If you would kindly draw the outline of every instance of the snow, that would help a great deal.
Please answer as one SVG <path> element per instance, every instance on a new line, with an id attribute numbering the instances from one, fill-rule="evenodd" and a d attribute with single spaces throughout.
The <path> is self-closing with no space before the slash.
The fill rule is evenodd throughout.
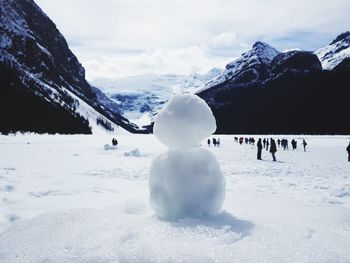
<path id="1" fill-rule="evenodd" d="M 88 120 L 90 126 L 93 134 L 107 133 L 111 133 L 104 128 L 97 124 L 97 120 L 98 118 L 110 123 L 114 129 L 113 132 L 117 132 L 118 134 L 123 133 L 129 133 L 121 127 L 116 125 L 101 114 L 99 113 L 91 106 L 77 96 L 67 89 L 63 87 L 60 88 L 63 90 L 71 97 L 77 102 L 77 107 L 76 112 L 78 113 Z"/>
<path id="2" fill-rule="evenodd" d="M 221 147 L 207 147 L 205 141 L 201 144 L 217 157 L 226 180 L 226 195 L 222 211 L 219 215 L 196 219 L 186 218 L 173 222 L 159 221 L 148 204 L 149 192 L 148 183 L 150 166 L 153 158 L 167 149 L 152 135 L 140 135 L 124 134 L 118 136 L 118 149 L 114 151 L 104 151 L 103 146 L 111 141 L 111 135 L 28 135 L 0 136 L 0 262 L 249 262 L 308 262 L 321 263 L 330 262 L 347 263 L 350 257 L 350 167 L 345 149 L 349 142 L 349 136 L 286 136 L 288 140 L 297 139 L 299 144 L 304 137 L 309 145 L 306 153 L 301 147 L 295 151 L 284 151 L 279 148 L 276 154 L 278 162 L 272 163 L 270 154 L 263 150 L 263 161 L 256 161 L 256 149 L 252 146 L 233 143 L 233 136 L 220 135 Z M 140 158 L 124 156 L 124 152 L 129 152 L 138 147 L 143 154 Z"/>
<path id="3" fill-rule="evenodd" d="M 139 149 L 137 148 L 134 149 L 128 152 L 125 152 L 124 155 L 126 156 L 141 157 L 142 155 Z"/>
<path id="4" fill-rule="evenodd" d="M 104 150 L 106 151 L 113 150 L 117 150 L 117 146 L 114 146 L 109 144 L 105 144 L 104 146 Z"/>
<path id="5" fill-rule="evenodd" d="M 326 46 L 317 50 L 314 52 L 318 57 L 322 64 L 323 69 L 330 70 L 332 70 L 340 63 L 346 58 L 350 58 L 350 35 L 349 35 L 343 39 L 340 40 L 335 42 L 333 40 L 332 44 Z"/>
<path id="6" fill-rule="evenodd" d="M 174 219 L 190 217 L 200 217 L 217 214 L 221 209 L 225 195 L 225 180 L 221 172 L 219 163 L 214 155 L 209 150 L 198 148 L 193 148 L 188 150 L 171 150 L 158 156 L 152 163 L 150 171 L 150 201 L 153 209 L 160 218 L 169 219 Z"/>
<path id="7" fill-rule="evenodd" d="M 174 96 L 166 106 L 157 115 L 154 125 L 154 133 L 157 138 L 169 148 L 169 151 L 156 157 L 151 164 L 149 184 L 150 190 L 150 203 L 155 212 L 160 218 L 167 219 L 176 219 L 188 217 L 200 217 L 217 214 L 221 210 L 225 195 L 225 180 L 221 173 L 220 166 L 215 156 L 208 150 L 199 148 L 200 142 L 211 135 L 216 129 L 216 122 L 212 112 L 204 100 L 195 95 L 184 94 Z"/>
<path id="8" fill-rule="evenodd" d="M 204 100 L 195 95 L 187 94 L 180 94 L 173 97 L 167 105 L 160 111 L 156 117 L 153 131 L 156 137 L 163 143 L 172 149 L 187 149 L 198 146 L 202 140 L 214 133 L 216 129 L 216 122 L 211 110 Z"/>

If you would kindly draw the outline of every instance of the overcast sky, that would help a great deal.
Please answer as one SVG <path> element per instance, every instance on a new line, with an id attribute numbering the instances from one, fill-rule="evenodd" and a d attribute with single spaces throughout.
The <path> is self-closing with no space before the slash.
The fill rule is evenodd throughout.
<path id="1" fill-rule="evenodd" d="M 58 0 L 34 0 L 38 5 L 49 15 L 68 42 L 72 50 L 84 66 L 89 80 L 102 77 L 112 78 L 145 73 L 166 73 L 189 74 L 195 72 L 203 73 L 215 66 L 222 68 L 230 61 L 249 49 L 256 40 L 265 41 L 281 51 L 296 48 L 307 50 L 313 50 L 329 43 L 339 34 L 350 29 L 350 0 L 185 0 Z"/>

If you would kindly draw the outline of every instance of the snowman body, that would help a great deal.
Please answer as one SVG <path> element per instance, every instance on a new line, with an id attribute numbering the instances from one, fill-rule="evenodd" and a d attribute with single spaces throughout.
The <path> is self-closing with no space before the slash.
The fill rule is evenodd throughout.
<path id="1" fill-rule="evenodd" d="M 154 159 L 151 166 L 149 183 L 150 191 L 150 203 L 157 216 L 166 219 L 175 219 L 187 217 L 200 217 L 217 214 L 220 211 L 225 197 L 225 180 L 221 172 L 219 164 L 214 154 L 207 150 L 199 147 L 200 143 L 214 132 L 216 128 L 215 118 L 207 104 L 196 95 L 182 94 L 174 97 L 168 104 L 158 115 L 155 121 L 154 130 L 155 136 L 163 143 L 168 146 L 169 150 Z"/>

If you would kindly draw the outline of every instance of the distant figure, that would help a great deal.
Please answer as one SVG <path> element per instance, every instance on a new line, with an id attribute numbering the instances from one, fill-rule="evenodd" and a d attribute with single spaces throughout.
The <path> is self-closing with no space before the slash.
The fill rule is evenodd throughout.
<path id="1" fill-rule="evenodd" d="M 217 141 L 217 145 L 219 148 L 220 144 L 220 138 L 218 138 Z"/>
<path id="2" fill-rule="evenodd" d="M 348 153 L 348 160 L 350 163 L 350 141 L 349 144 L 346 149 Z"/>
<path id="3" fill-rule="evenodd" d="M 239 142 L 240 146 L 243 142 L 243 137 L 240 137 Z"/>
<path id="4" fill-rule="evenodd" d="M 303 144 L 304 152 L 306 152 L 306 148 L 307 144 L 305 140 L 303 138 L 302 146 Z"/>
<path id="5" fill-rule="evenodd" d="M 288 140 L 287 139 L 283 139 L 282 142 L 282 146 L 284 150 L 288 149 Z"/>
<path id="6" fill-rule="evenodd" d="M 257 150 L 258 148 L 257 154 L 257 158 L 258 160 L 262 160 L 261 157 L 261 155 L 263 147 L 262 142 L 260 137 L 257 143 Z"/>
<path id="7" fill-rule="evenodd" d="M 113 146 L 117 146 L 118 144 L 118 143 L 117 139 L 113 138 L 112 140 L 112 144 Z"/>
<path id="8" fill-rule="evenodd" d="M 263 148 L 267 147 L 266 146 L 266 139 L 264 137 L 263 142 Z"/>
<path id="9" fill-rule="evenodd" d="M 250 137 L 249 140 L 249 144 L 252 144 L 254 147 L 255 141 L 256 140 L 252 137 Z"/>
<path id="10" fill-rule="evenodd" d="M 217 144 L 217 142 L 215 138 L 213 138 L 213 145 L 216 146 Z"/>
<path id="11" fill-rule="evenodd" d="M 291 142 L 292 148 L 294 150 L 298 149 L 297 148 L 297 141 L 293 139 Z"/>
<path id="12" fill-rule="evenodd" d="M 209 138 L 207 141 L 208 146 L 210 147 L 211 140 Z"/>
<path id="13" fill-rule="evenodd" d="M 278 146 L 279 148 L 281 144 L 281 140 L 279 139 L 277 140 Z"/>
<path id="14" fill-rule="evenodd" d="M 272 155 L 274 163 L 276 160 L 275 154 L 277 151 L 276 143 L 275 143 L 274 139 L 271 138 L 271 141 L 270 152 Z"/>
<path id="15" fill-rule="evenodd" d="M 269 141 L 270 140 L 266 139 L 266 151 L 270 150 L 269 149 Z"/>

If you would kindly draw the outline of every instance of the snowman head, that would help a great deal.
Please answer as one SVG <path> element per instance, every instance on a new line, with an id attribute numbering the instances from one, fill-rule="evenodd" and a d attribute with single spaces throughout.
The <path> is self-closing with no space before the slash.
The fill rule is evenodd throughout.
<path id="1" fill-rule="evenodd" d="M 211 110 L 204 100 L 195 95 L 187 94 L 181 94 L 173 97 L 169 103 L 159 112 L 155 120 L 154 128 L 153 130 L 155 135 L 160 141 L 171 149 L 177 149 L 184 150 L 199 146 L 202 141 L 216 131 L 216 122 Z"/>

